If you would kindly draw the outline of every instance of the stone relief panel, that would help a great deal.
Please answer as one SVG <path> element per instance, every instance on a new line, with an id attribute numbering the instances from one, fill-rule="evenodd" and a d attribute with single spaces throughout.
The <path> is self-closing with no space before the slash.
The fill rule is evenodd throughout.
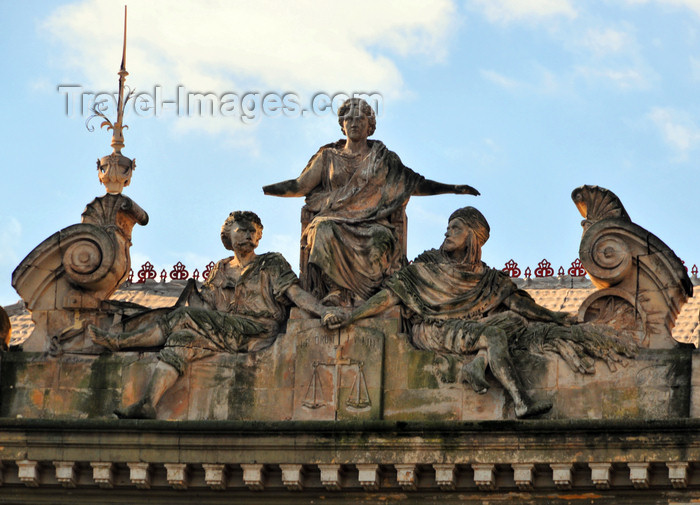
<path id="1" fill-rule="evenodd" d="M 296 343 L 294 403 L 294 419 L 340 420 L 345 419 L 380 419 L 383 375 L 385 331 L 390 330 L 395 323 L 385 319 L 379 319 L 345 330 L 327 330 L 319 325 L 315 328 L 295 333 Z"/>

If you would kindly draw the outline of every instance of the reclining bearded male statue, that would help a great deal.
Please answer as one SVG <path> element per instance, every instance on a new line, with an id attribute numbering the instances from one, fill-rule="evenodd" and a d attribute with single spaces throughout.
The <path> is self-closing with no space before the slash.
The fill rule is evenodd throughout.
<path id="1" fill-rule="evenodd" d="M 298 286 L 298 279 L 282 255 L 274 252 L 257 255 L 255 251 L 261 238 L 263 226 L 258 216 L 252 212 L 237 211 L 231 213 L 222 227 L 221 238 L 225 247 L 234 252 L 234 256 L 219 261 L 200 291 L 191 283 L 180 298 L 190 304 L 175 309 L 148 326 L 126 333 L 112 334 L 93 326 L 88 327 L 88 333 L 94 342 L 113 351 L 143 347 L 162 347 L 159 353 L 159 361 L 149 382 L 144 396 L 138 402 L 114 412 L 122 418 L 156 418 L 155 406 L 166 391 L 171 388 L 190 362 L 223 352 L 234 353 L 255 352 L 270 346 L 277 337 L 287 316 L 287 306 L 290 301 L 304 310 L 320 317 L 337 314 L 339 310 L 323 306 L 314 298 Z"/>
<path id="2" fill-rule="evenodd" d="M 490 229 L 485 217 L 474 207 L 465 207 L 456 211 L 450 216 L 445 239 L 440 249 L 427 250 L 385 282 L 385 288 L 356 309 L 346 318 L 338 314 L 328 316 L 327 322 L 331 328 L 342 327 L 360 319 L 373 316 L 401 302 L 412 314 L 412 342 L 415 347 L 443 354 L 462 355 L 478 353 L 477 357 L 462 368 L 462 378 L 479 393 L 485 393 L 489 386 L 485 376 L 487 366 L 513 399 L 516 416 L 522 418 L 535 416 L 549 411 L 553 405 L 547 400 L 534 401 L 526 391 L 511 356 L 509 345 L 514 339 L 546 343 L 578 371 L 587 372 L 586 363 L 590 358 L 569 351 L 573 349 L 595 358 L 619 360 L 619 355 L 632 356 L 635 349 L 618 340 L 602 328 L 587 324 L 577 325 L 573 315 L 549 310 L 537 304 L 525 291 L 521 290 L 501 271 L 489 268 L 481 259 L 481 248 L 489 237 Z"/>

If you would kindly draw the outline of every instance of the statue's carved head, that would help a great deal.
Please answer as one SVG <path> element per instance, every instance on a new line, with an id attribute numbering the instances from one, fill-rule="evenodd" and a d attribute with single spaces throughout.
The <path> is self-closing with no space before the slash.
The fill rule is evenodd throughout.
<path id="1" fill-rule="evenodd" d="M 490 228 L 483 214 L 475 208 L 469 206 L 457 210 L 449 217 L 447 230 L 445 234 L 445 239 L 441 248 L 445 252 L 451 254 L 455 257 L 462 257 L 461 262 L 466 263 L 477 263 L 481 261 L 481 249 L 488 239 L 490 235 Z"/>
<path id="2" fill-rule="evenodd" d="M 349 116 L 358 115 L 362 115 L 368 118 L 369 124 L 368 136 L 371 136 L 376 130 L 376 116 L 374 111 L 370 105 L 364 100 L 360 98 L 350 98 L 342 104 L 338 111 L 338 121 L 341 127 L 342 134 L 347 135 L 344 125 L 345 119 Z"/>
<path id="3" fill-rule="evenodd" d="M 229 250 L 234 250 L 236 240 L 245 240 L 245 237 L 238 237 L 237 234 L 243 233 L 248 230 L 254 230 L 250 238 L 253 248 L 256 248 L 262 236 L 263 226 L 259 216 L 253 212 L 249 211 L 234 211 L 229 214 L 222 227 L 221 232 L 221 239 L 225 248 Z"/>

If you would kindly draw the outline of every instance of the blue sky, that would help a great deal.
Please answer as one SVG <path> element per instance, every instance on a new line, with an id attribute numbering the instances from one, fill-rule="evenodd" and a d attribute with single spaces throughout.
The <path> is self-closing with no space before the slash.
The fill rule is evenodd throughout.
<path id="1" fill-rule="evenodd" d="M 142 0 L 129 2 L 128 85 L 143 95 L 141 105 L 154 105 L 156 90 L 166 102 L 183 93 L 213 93 L 218 114 L 187 114 L 184 105 L 139 111 L 127 108 L 124 154 L 137 160 L 132 185 L 124 191 L 151 215 L 149 225 L 133 230 L 132 262 L 136 268 L 148 259 L 160 270 L 181 261 L 191 270 L 228 255 L 219 241 L 219 228 L 230 210 L 256 210 L 266 227 L 259 251 L 278 250 L 297 267 L 301 200 L 263 196 L 261 186 L 297 176 L 318 147 L 342 136 L 332 112 L 275 114 L 254 101 L 268 94 L 295 99 L 307 108 L 314 95 L 363 92 L 381 96 L 376 137 L 397 153 L 406 165 L 428 177 L 443 182 L 470 184 L 480 190 L 483 196 L 414 197 L 409 205 L 409 257 L 441 243 L 448 215 L 459 206 L 476 205 L 491 223 L 491 238 L 483 250 L 484 261 L 500 269 L 509 258 L 534 269 L 542 258 L 566 269 L 578 254 L 581 218 L 569 197 L 580 184 L 598 184 L 618 194 L 633 221 L 658 235 L 690 266 L 700 262 L 700 235 L 693 229 L 700 205 L 697 192 L 700 145 L 700 0 L 577 0 L 355 1 L 350 8 L 346 2 L 231 2 Z M 95 159 L 110 153 L 110 133 L 104 130 L 87 131 L 80 110 L 66 115 L 66 85 L 81 92 L 89 105 L 88 92 L 115 92 L 120 59 L 123 5 L 114 1 L 49 2 L 0 2 L 0 46 L 5 56 L 0 84 L 3 172 L 0 211 L 0 305 L 19 300 L 10 283 L 11 272 L 26 254 L 55 231 L 78 222 L 86 204 L 104 192 L 96 176 Z M 254 100 L 247 120 L 231 99 L 246 96 Z M 219 107 L 227 99 L 229 106 L 224 115 Z"/>

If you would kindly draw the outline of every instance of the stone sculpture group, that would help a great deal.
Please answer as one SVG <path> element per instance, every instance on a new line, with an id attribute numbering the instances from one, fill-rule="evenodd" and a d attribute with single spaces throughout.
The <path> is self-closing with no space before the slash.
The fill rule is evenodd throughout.
<path id="1" fill-rule="evenodd" d="M 320 322 L 318 332 L 346 330 L 349 339 L 358 338 L 351 329 L 359 320 L 376 317 L 399 306 L 407 333 L 383 334 L 386 339 L 406 338 L 413 347 L 457 363 L 458 379 L 479 394 L 488 393 L 490 374 L 510 396 L 516 418 L 539 416 L 552 409 L 552 397 L 533 397 L 527 387 L 529 371 L 518 364 L 513 352 L 548 352 L 560 356 L 576 373 L 594 373 L 596 358 L 610 364 L 634 358 L 639 347 L 668 347 L 673 320 L 693 289 L 680 261 L 664 243 L 632 222 L 614 193 L 594 186 L 582 186 L 571 195 L 585 219 L 580 256 L 599 290 L 583 303 L 579 314 L 556 313 L 539 305 L 502 272 L 488 267 L 481 259 L 481 249 L 491 233 L 485 217 L 474 207 L 459 208 L 448 219 L 444 242 L 439 249 L 428 249 L 409 264 L 406 257 L 406 206 L 411 196 L 445 194 L 480 195 L 472 186 L 441 183 L 427 179 L 403 165 L 399 157 L 378 141 L 368 139 L 377 126 L 374 112 L 365 101 L 353 97 L 340 106 L 338 120 L 346 139 L 321 147 L 298 178 L 263 187 L 265 194 L 285 197 L 306 196 L 302 219 L 300 280 L 280 253 L 256 253 L 263 229 L 261 219 L 251 211 L 232 211 L 220 231 L 223 245 L 235 254 L 220 261 L 201 288 L 191 279 L 173 308 L 149 310 L 109 300 L 111 294 L 125 280 L 129 267 L 130 231 L 134 224 L 147 224 L 148 215 L 120 191 L 129 182 L 134 162 L 124 163 L 125 176 L 116 181 L 117 166 L 99 173 L 109 192 L 89 205 L 80 224 L 62 230 L 37 247 L 14 272 L 13 284 L 30 309 L 36 328 L 24 346 L 24 351 L 91 354 L 126 352 L 144 348 L 157 351 L 159 360 L 139 397 L 114 411 L 121 418 L 158 418 L 158 403 L 193 363 L 223 354 L 257 354 L 289 336 L 287 322 L 292 304 Z M 317 360 L 307 390 L 316 393 Z M 116 140 L 112 157 L 120 159 L 123 141 Z M 368 384 L 356 383 L 358 396 Z M 646 254 L 636 253 L 634 247 L 646 247 Z"/>

